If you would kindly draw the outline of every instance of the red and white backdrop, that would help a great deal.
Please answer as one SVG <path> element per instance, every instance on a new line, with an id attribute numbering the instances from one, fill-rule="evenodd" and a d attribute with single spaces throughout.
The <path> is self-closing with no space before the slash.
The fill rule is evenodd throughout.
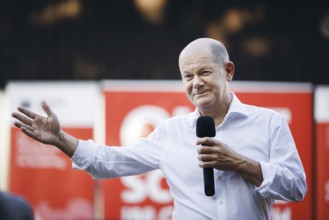
<path id="1" fill-rule="evenodd" d="M 11 124 L 10 133 L 10 157 L 8 183 L 8 191 L 21 195 L 28 199 L 32 205 L 36 216 L 36 220 L 69 219 L 92 219 L 94 215 L 94 183 L 92 179 L 89 175 L 81 171 L 72 170 L 71 161 L 64 154 L 54 147 L 45 145 L 37 142 L 28 137 Z M 6 92 L 7 100 L 9 100 L 10 112 L 16 111 L 17 106 L 24 106 L 42 115 L 45 115 L 40 106 L 41 100 L 46 100 L 53 110 L 58 116 L 62 124 L 64 130 L 81 139 L 92 139 L 97 106 L 100 95 L 97 83 L 81 82 L 74 83 L 70 82 L 11 82 L 6 88 Z"/>
<path id="2" fill-rule="evenodd" d="M 163 219 L 170 219 L 173 205 L 171 196 L 165 180 L 160 171 L 155 171 L 142 175 L 109 180 L 102 180 L 98 186 L 89 175 L 81 171 L 71 170 L 71 161 L 55 148 L 38 143 L 27 137 L 11 125 L 10 132 L 10 157 L 8 183 L 9 191 L 23 195 L 32 203 L 37 219 L 93 219 L 96 215 L 108 219 L 123 219 L 127 220 L 142 219 L 146 220 Z M 102 85 L 102 93 L 105 98 L 105 108 L 97 102 L 100 97 L 98 84 L 90 83 L 52 83 L 48 82 L 10 83 L 6 88 L 6 96 L 12 113 L 19 104 L 25 106 L 43 115 L 40 105 L 41 100 L 47 100 L 49 104 L 58 115 L 65 130 L 82 139 L 94 139 L 94 127 L 103 128 L 102 125 L 95 127 L 96 113 L 102 117 L 97 108 L 105 109 L 105 140 L 107 145 L 125 145 L 135 141 L 151 132 L 160 122 L 174 115 L 185 114 L 195 109 L 186 98 L 181 81 L 104 81 Z M 304 201 L 297 203 L 277 202 L 274 206 L 272 214 L 272 220 L 307 220 L 312 219 L 313 186 L 312 182 L 313 110 L 313 96 L 311 84 L 285 83 L 235 82 L 230 85 L 243 102 L 275 109 L 284 115 L 289 124 L 306 171 L 309 191 Z M 316 212 L 319 217 L 327 216 L 328 186 L 328 177 L 325 166 L 328 138 L 328 118 L 321 116 L 329 112 L 322 109 L 329 97 L 321 95 L 319 100 L 321 117 L 317 117 L 317 166 L 316 170 L 317 178 L 317 208 Z"/>
<path id="3" fill-rule="evenodd" d="M 315 139 L 316 146 L 315 153 L 316 151 L 315 168 L 316 166 L 315 173 L 316 181 L 315 185 L 316 199 L 315 205 L 316 215 L 316 219 L 320 220 L 325 219 L 329 219 L 329 171 L 328 167 L 329 163 L 329 103 L 329 86 L 320 86 L 315 89 L 315 103 L 314 107 L 315 121 Z"/>
<path id="4" fill-rule="evenodd" d="M 103 81 L 103 90 L 105 97 L 106 126 L 105 130 L 106 136 L 106 144 L 116 146 L 129 144 L 146 135 L 163 120 L 172 116 L 186 113 L 195 110 L 188 100 L 183 90 L 183 86 L 180 81 Z M 312 171 L 312 154 L 313 94 L 311 84 L 289 83 L 234 82 L 231 86 L 241 100 L 246 103 L 275 109 L 284 115 L 289 124 L 305 168 L 309 188 L 309 192 L 303 202 L 295 203 L 277 202 L 274 206 L 272 214 L 272 220 L 307 220 L 312 219 Z M 157 219 L 161 220 L 170 219 L 172 210 L 172 199 L 164 178 L 159 170 L 142 175 L 102 181 L 102 188 L 104 196 L 105 219 L 139 219 L 150 220 Z"/>

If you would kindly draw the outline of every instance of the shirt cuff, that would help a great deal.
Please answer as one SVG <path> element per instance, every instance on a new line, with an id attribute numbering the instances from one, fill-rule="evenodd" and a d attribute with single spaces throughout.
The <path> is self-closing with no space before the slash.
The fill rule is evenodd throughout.
<path id="1" fill-rule="evenodd" d="M 256 192 L 260 195 L 265 198 L 268 196 L 269 192 L 269 188 L 273 182 L 275 171 L 274 167 L 269 163 L 263 162 L 258 162 L 260 163 L 263 177 L 263 181 L 261 185 L 258 187 L 256 187 Z"/>
<path id="2" fill-rule="evenodd" d="M 96 149 L 95 145 L 92 140 L 85 141 L 81 140 L 80 139 L 77 148 L 75 152 L 71 158 L 72 162 L 72 167 L 73 169 L 84 170 L 90 166 L 92 164 L 96 157 L 96 153 L 97 147 Z"/>

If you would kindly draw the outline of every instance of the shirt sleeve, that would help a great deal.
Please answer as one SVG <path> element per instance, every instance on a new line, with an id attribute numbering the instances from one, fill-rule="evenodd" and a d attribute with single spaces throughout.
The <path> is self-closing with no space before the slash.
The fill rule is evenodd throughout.
<path id="1" fill-rule="evenodd" d="M 306 177 L 305 172 L 296 147 L 291 133 L 287 123 L 284 118 L 280 116 L 275 121 L 273 125 L 271 125 L 270 150 L 269 161 L 260 161 L 261 168 L 263 176 L 263 181 L 260 187 L 256 187 L 256 191 L 261 197 L 289 201 L 300 201 L 305 197 L 307 190 Z"/>
<path id="2" fill-rule="evenodd" d="M 113 178 L 123 176 L 135 175 L 147 172 L 159 168 L 159 161 L 160 161 L 167 142 L 166 128 L 163 126 L 159 126 L 146 138 L 142 138 L 133 145 L 121 147 L 109 146 L 104 146 L 96 144 L 94 141 L 90 140 L 86 141 L 80 140 L 77 149 L 71 159 L 73 163 L 72 165 L 74 169 L 85 170 L 95 178 Z"/>

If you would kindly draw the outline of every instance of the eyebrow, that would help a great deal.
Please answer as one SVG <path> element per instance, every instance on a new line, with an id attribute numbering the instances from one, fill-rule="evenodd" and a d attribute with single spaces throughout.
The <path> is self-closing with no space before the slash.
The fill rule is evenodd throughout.
<path id="1" fill-rule="evenodd" d="M 213 70 L 213 67 L 210 65 L 202 65 L 198 68 L 199 72 L 201 70 L 209 69 Z"/>

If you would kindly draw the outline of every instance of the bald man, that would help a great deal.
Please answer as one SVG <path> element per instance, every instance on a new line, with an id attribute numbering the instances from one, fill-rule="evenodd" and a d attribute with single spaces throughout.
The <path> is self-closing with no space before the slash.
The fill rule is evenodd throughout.
<path id="1" fill-rule="evenodd" d="M 275 200 L 300 201 L 304 198 L 307 191 L 306 178 L 303 166 L 287 123 L 281 115 L 272 110 L 244 104 L 238 98 L 230 89 L 229 84 L 234 75 L 234 66 L 225 47 L 221 42 L 208 38 L 200 38 L 187 45 L 182 51 L 179 57 L 179 66 L 187 97 L 195 107 L 195 111 L 186 115 L 174 117 L 163 122 L 147 137 L 132 145 L 119 148 L 98 145 L 91 140 L 79 140 L 62 130 L 56 114 L 52 112 L 46 102 L 40 103 L 48 117 L 43 117 L 22 107 L 18 107 L 19 113 L 15 112 L 11 115 L 17 119 L 14 124 L 29 136 L 43 143 L 50 144 L 56 146 L 72 159 L 75 168 L 87 171 L 95 178 L 113 178 L 144 173 L 156 169 L 161 169 L 165 176 L 174 200 L 174 207 L 172 219 L 222 219 L 239 220 L 244 219 L 259 220 L 270 219 L 272 205 Z M 196 126 L 196 120 L 201 116 L 211 116 L 215 121 L 216 136 L 197 138 L 195 134 Z M 201 168 L 214 168 L 215 195 L 205 197 L 203 189 L 203 176 Z"/>

